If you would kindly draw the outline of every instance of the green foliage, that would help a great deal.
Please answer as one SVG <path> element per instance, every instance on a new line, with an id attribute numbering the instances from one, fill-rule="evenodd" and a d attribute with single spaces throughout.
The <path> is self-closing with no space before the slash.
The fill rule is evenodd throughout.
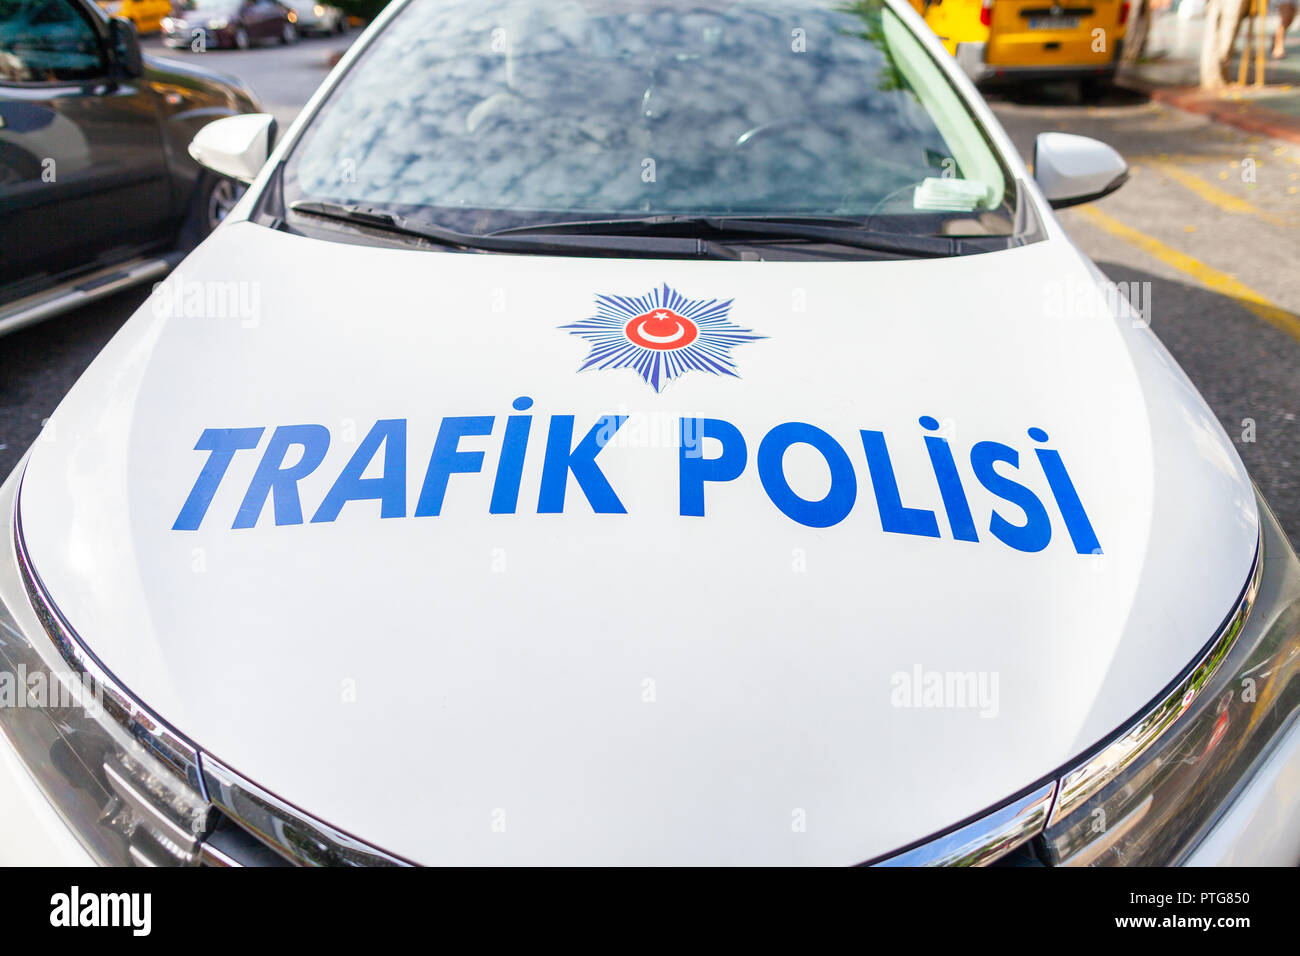
<path id="1" fill-rule="evenodd" d="M 883 92 L 908 92 L 913 94 L 895 60 L 893 53 L 886 40 L 882 23 L 883 3 L 879 0 L 853 0 L 838 7 L 836 11 L 858 17 L 862 23 L 861 31 L 842 30 L 842 34 L 863 40 L 879 49 L 886 61 L 877 82 L 877 88 Z"/>

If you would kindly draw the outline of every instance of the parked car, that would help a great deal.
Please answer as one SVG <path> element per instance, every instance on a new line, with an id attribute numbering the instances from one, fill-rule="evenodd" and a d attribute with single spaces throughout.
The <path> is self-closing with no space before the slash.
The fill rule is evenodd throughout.
<path id="1" fill-rule="evenodd" d="M 394 0 L 275 148 L 271 116 L 231 116 L 199 130 L 190 149 L 212 171 L 252 183 L 244 201 L 126 323 L 69 393 L 0 493 L 0 668 L 72 694 L 73 704 L 0 707 L 0 862 L 133 864 L 1200 864 L 1300 862 L 1300 563 L 1217 419 L 1142 317 L 1067 236 L 1053 210 L 1102 198 L 1124 183 L 1126 162 L 1102 142 L 1055 132 L 1039 136 L 1032 175 L 976 89 L 905 0 L 761 0 L 716 4 L 653 0 Z"/>
<path id="2" fill-rule="evenodd" d="M 349 18 L 341 9 L 309 0 L 286 0 L 286 5 L 296 13 L 296 26 L 300 34 L 344 34 L 349 27 Z"/>
<path id="3" fill-rule="evenodd" d="M 174 15 L 162 20 L 163 43 L 171 47 L 198 50 L 225 48 L 246 49 L 256 44 L 279 43 L 287 45 L 296 42 L 298 34 L 295 22 L 297 15 L 288 7 L 274 0 L 186 0 Z"/>
<path id="4" fill-rule="evenodd" d="M 171 0 L 97 0 L 99 7 L 111 16 L 116 16 L 131 21 L 140 34 L 149 34 L 157 32 L 161 29 L 161 21 L 171 13 L 172 5 Z"/>
<path id="5" fill-rule="evenodd" d="M 132 24 L 111 17 L 85 0 L 12 0 L 0 7 L 0 231 L 7 239 L 0 261 L 0 334 L 132 284 L 160 277 L 224 217 L 244 189 L 237 181 L 201 169 L 186 152 L 193 135 L 210 120 L 257 110 L 253 95 L 236 81 L 199 68 L 142 56 Z"/>
<path id="6" fill-rule="evenodd" d="M 972 80 L 1029 83 L 1057 80 L 1076 80 L 1085 99 L 1093 97 L 1108 86 L 1117 70 L 1125 36 L 1130 0 L 1089 0 L 1085 2 L 1044 2 L 1040 0 L 910 0 Z"/>

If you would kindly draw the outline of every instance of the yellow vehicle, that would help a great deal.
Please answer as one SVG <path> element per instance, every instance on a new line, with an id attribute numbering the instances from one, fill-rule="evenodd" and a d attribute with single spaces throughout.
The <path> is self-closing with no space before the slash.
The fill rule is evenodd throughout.
<path id="1" fill-rule="evenodd" d="M 1125 33 L 1130 3 L 1126 0 L 909 0 L 967 73 L 975 80 L 1044 80 L 1077 79 L 1086 95 L 1109 82 L 1116 69 Z"/>
<path id="2" fill-rule="evenodd" d="M 131 20 L 140 35 L 160 31 L 162 19 L 170 15 L 172 10 L 171 0 L 98 0 L 98 6 L 111 15 Z"/>

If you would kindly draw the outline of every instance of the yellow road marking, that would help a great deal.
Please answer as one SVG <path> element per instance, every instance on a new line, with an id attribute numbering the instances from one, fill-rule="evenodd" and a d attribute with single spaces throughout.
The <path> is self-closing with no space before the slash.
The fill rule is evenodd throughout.
<path id="1" fill-rule="evenodd" d="M 1091 204 L 1076 209 L 1077 214 L 1104 231 L 1141 249 L 1155 258 L 1192 277 L 1211 291 L 1236 299 L 1251 313 L 1300 341 L 1300 317 L 1276 304 L 1235 278 L 1165 244 L 1159 240 L 1127 225 L 1101 211 Z"/>
<path id="2" fill-rule="evenodd" d="M 1267 212 L 1240 198 L 1207 182 L 1194 174 L 1180 168 L 1172 163 L 1164 162 L 1157 162 L 1152 164 L 1157 171 L 1195 194 L 1204 200 L 1229 213 L 1253 215 L 1273 225 L 1287 227 L 1287 221 L 1283 218 Z M 1220 174 L 1222 178 L 1227 179 L 1226 172 Z"/>

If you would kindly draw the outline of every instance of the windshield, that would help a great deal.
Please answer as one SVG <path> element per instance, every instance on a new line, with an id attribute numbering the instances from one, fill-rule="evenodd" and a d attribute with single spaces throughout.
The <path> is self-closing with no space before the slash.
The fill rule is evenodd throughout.
<path id="1" fill-rule="evenodd" d="M 924 235 L 1004 235 L 1011 232 L 1013 191 L 1008 173 L 980 126 L 910 30 L 879 1 L 753 0 L 743 3 L 700 0 L 412 0 L 371 43 L 328 99 L 288 158 L 283 185 L 285 202 L 316 200 L 372 205 L 475 233 L 525 224 L 645 216 L 851 217 L 891 231 Z"/>

